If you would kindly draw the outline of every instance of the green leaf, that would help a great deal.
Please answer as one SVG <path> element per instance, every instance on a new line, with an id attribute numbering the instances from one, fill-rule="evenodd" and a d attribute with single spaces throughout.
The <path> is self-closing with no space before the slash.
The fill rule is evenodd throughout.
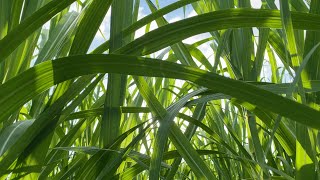
<path id="1" fill-rule="evenodd" d="M 20 24 L 8 33 L 4 38 L 0 40 L 0 53 L 1 55 L 0 62 L 2 61 L 14 51 L 17 47 L 21 43 L 30 35 L 36 30 L 49 20 L 55 15 L 68 6 L 74 2 L 76 0 L 53 0 L 27 18 Z"/>
<path id="2" fill-rule="evenodd" d="M 21 74 L 4 84 L 0 86 L 0 109 L 3 109 L 3 112 L 0 116 L 1 122 L 5 121 L 4 117 L 6 117 L 19 107 L 35 96 L 57 83 L 82 75 L 96 73 L 104 73 L 108 72 L 147 76 L 152 76 L 174 78 L 188 80 L 208 88 L 248 102 L 296 121 L 314 128 L 320 128 L 320 124 L 316 122 L 320 112 L 306 106 L 267 91 L 243 82 L 234 80 L 194 68 L 173 63 L 130 56 L 118 55 L 80 55 L 58 59 L 54 61 L 48 61 L 32 68 Z M 279 105 L 274 106 L 275 103 Z"/>
<path id="3" fill-rule="evenodd" d="M 169 45 L 177 42 L 194 35 L 207 32 L 230 28 L 251 27 L 281 28 L 281 19 L 279 11 L 275 10 L 259 9 L 261 10 L 253 9 L 247 9 L 234 9 L 222 10 L 204 14 L 182 20 L 159 28 L 153 31 L 148 33 L 132 42 L 118 51 L 120 54 L 125 52 L 129 54 L 144 55 L 151 53 L 164 48 Z M 320 17 L 319 15 L 296 12 L 292 12 L 292 21 L 294 29 L 299 29 L 316 30 L 320 28 L 320 23 L 317 21 Z"/>
<path id="4" fill-rule="evenodd" d="M 20 121 L 9 126 L 1 131 L 0 138 L 0 142 L 1 146 L 0 151 L 0 156 L 4 154 L 6 151 L 8 149 L 23 135 L 26 130 L 34 121 L 35 120 L 27 120 L 23 121 Z"/>

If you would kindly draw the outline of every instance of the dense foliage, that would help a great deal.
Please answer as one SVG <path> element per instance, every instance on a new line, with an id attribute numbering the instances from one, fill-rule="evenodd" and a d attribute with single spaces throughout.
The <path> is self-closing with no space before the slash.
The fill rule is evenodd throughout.
<path id="1" fill-rule="evenodd" d="M 0 0 L 0 179 L 186 179 L 320 179 L 319 159 L 320 77 L 320 0 L 277 0 L 193 0 L 167 1 L 165 6 L 158 0 Z M 193 15 L 174 22 L 167 19 L 168 14 L 175 15 L 179 12 L 186 12 L 191 9 Z M 144 8 L 151 12 L 142 17 L 140 10 Z M 259 8 L 253 9 L 250 5 L 259 3 Z"/>

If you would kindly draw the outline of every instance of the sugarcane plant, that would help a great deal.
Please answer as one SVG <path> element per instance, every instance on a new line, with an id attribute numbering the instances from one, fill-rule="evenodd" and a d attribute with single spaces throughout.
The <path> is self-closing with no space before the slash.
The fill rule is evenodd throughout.
<path id="1" fill-rule="evenodd" d="M 0 179 L 182 179 L 320 179 L 319 159 L 320 99 L 320 0 L 286 0 L 173 0 L 169 1 L 149 0 L 0 0 Z M 189 11 L 193 12 L 192 16 L 179 16 L 180 20 L 173 22 L 166 15 Z M 141 17 L 141 8 L 149 12 Z M 252 8 L 253 3 L 259 3 L 258 7 Z"/>

